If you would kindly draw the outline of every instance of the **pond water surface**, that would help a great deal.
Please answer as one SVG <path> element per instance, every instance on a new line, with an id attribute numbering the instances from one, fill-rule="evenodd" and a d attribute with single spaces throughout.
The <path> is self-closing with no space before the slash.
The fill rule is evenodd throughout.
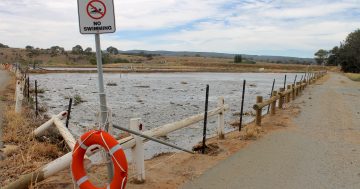
<path id="1" fill-rule="evenodd" d="M 255 102 L 256 96 L 264 96 L 264 100 L 269 97 L 273 80 L 276 79 L 275 89 L 283 88 L 285 74 L 287 75 L 288 84 L 293 83 L 296 74 L 292 73 L 178 73 L 136 73 L 126 74 L 104 73 L 104 80 L 108 106 L 112 111 L 113 123 L 127 128 L 131 118 L 142 118 L 143 125 L 146 130 L 177 121 L 204 112 L 205 96 L 205 88 L 208 83 L 210 87 L 209 104 L 209 110 L 216 108 L 218 101 L 218 97 L 223 96 L 226 104 L 230 104 L 230 110 L 225 113 L 226 131 L 235 130 L 228 124 L 232 121 L 239 119 L 235 113 L 240 111 L 243 80 L 247 80 L 244 108 L 245 112 L 252 111 L 252 107 Z M 98 97 L 97 74 L 63 73 L 59 74 L 35 74 L 31 76 L 32 80 L 38 80 L 40 87 L 46 90 L 39 101 L 47 106 L 49 114 L 57 114 L 61 111 L 66 110 L 68 105 L 68 98 L 79 95 L 85 102 L 72 107 L 70 131 L 77 137 L 98 123 L 99 98 Z M 201 140 L 203 121 L 187 128 L 168 134 L 164 140 L 182 147 L 189 149 Z M 146 150 L 146 158 L 150 158 L 155 154 L 174 150 L 165 146 L 148 141 L 145 146 Z M 210 137 L 215 134 L 217 125 L 217 116 L 208 119 L 208 132 Z M 245 123 L 253 120 L 253 116 L 244 116 Z M 107 86 L 106 83 L 115 83 L 117 86 Z M 298 74 L 298 80 L 303 74 Z"/>

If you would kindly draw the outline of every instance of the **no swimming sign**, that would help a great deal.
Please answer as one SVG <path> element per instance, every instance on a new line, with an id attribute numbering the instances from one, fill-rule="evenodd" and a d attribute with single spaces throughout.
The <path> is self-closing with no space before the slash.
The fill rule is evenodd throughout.
<path id="1" fill-rule="evenodd" d="M 92 34 L 113 33 L 116 31 L 115 21 L 114 6 L 113 0 L 78 0 L 78 5 L 79 25 L 81 34 Z"/>

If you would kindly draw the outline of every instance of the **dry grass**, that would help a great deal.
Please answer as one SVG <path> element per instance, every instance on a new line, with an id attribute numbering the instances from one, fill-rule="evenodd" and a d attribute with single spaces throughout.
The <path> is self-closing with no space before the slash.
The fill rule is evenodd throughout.
<path id="1" fill-rule="evenodd" d="M 360 74 L 358 73 L 346 73 L 345 75 L 350 79 L 354 81 L 360 81 Z"/>
<path id="2" fill-rule="evenodd" d="M 4 161 L 0 161 L 0 186 L 3 186 L 17 179 L 21 175 L 31 172 L 65 153 L 61 151 L 61 141 L 55 140 L 40 142 L 30 135 L 33 130 L 47 120 L 34 119 L 34 112 L 25 105 L 21 114 L 15 113 L 13 104 L 14 104 L 13 98 L 14 90 L 14 86 L 10 85 L 2 95 L 6 106 L 3 116 L 4 121 L 3 124 L 3 134 L 2 138 L 6 146 L 10 144 L 10 150 L 5 153 L 6 157 Z M 10 83 L 15 83 L 14 81 Z"/>
<path id="3" fill-rule="evenodd" d="M 242 139 L 247 140 L 254 140 L 258 138 L 261 132 L 261 127 L 254 125 L 249 125 L 244 128 L 244 132 L 242 136 Z"/>

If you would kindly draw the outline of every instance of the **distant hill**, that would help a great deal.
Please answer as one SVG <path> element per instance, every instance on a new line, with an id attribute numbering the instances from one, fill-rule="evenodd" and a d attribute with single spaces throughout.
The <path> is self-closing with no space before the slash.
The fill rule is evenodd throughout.
<path id="1" fill-rule="evenodd" d="M 95 54 L 91 49 L 87 52 L 83 50 L 81 46 L 77 45 L 73 49 L 79 46 L 81 50 L 78 52 L 67 51 L 63 48 L 58 46 L 53 46 L 47 49 L 35 48 L 31 46 L 26 46 L 25 49 L 19 48 L 12 48 L 6 45 L 0 43 L 0 63 L 13 62 L 19 61 L 20 62 L 31 62 L 32 65 L 35 62 L 39 62 L 39 64 L 54 65 L 64 64 L 68 65 L 75 64 L 96 64 Z M 167 58 L 180 57 L 187 57 L 190 59 L 193 57 L 197 58 L 201 57 L 217 59 L 217 62 L 225 61 L 229 62 L 233 61 L 235 54 L 211 52 L 202 52 L 180 51 L 169 51 L 161 50 L 157 51 L 139 50 L 130 50 L 122 51 L 112 47 L 112 48 L 116 49 L 116 53 L 112 53 L 106 52 L 110 47 L 106 50 L 103 50 L 104 54 L 104 58 L 107 63 L 111 63 L 115 62 L 120 63 L 125 63 L 129 62 L 131 63 L 152 62 L 152 63 L 168 61 Z M 270 63 L 291 64 L 316 64 L 313 58 L 303 58 L 280 56 L 249 55 L 245 54 L 241 54 L 243 59 L 249 60 L 248 62 Z M 166 60 L 159 60 L 159 57 L 162 57 Z M 158 57 L 155 60 L 154 57 Z"/>
<path id="2" fill-rule="evenodd" d="M 157 51 L 139 50 L 128 50 L 124 51 L 119 51 L 119 53 L 124 54 L 131 54 L 129 55 L 138 54 L 148 54 L 166 56 L 190 56 L 194 57 L 198 56 L 202 57 L 223 58 L 234 58 L 235 54 L 222 53 L 210 52 L 202 52 L 180 51 L 167 51 L 161 50 Z M 312 58 L 300 58 L 296 57 L 276 56 L 258 55 L 254 55 L 240 54 L 244 57 L 243 58 L 251 60 L 265 62 L 280 63 L 311 64 L 315 64 L 315 60 Z"/>

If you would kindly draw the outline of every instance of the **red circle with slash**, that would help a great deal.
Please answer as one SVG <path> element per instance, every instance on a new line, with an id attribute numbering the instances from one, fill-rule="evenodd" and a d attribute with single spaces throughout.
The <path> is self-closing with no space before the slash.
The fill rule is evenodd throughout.
<path id="1" fill-rule="evenodd" d="M 104 17 L 106 13 L 106 7 L 104 3 L 102 1 L 98 0 L 91 0 L 87 5 L 87 12 L 88 16 L 94 19 L 100 19 Z"/>

